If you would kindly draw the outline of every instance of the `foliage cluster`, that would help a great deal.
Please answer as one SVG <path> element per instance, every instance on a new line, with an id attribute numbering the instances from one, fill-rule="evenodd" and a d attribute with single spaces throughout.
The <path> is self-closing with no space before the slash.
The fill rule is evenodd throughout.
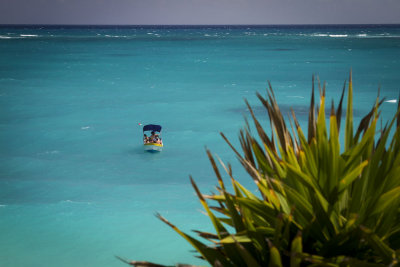
<path id="1" fill-rule="evenodd" d="M 352 79 L 350 74 L 344 130 L 344 148 L 340 146 L 339 136 L 346 82 L 337 108 L 332 101 L 329 118 L 325 114 L 325 85 L 321 87 L 318 81 L 320 95 L 319 106 L 314 103 L 314 78 L 309 112 L 307 137 L 303 132 L 293 111 L 289 120 L 285 120 L 280 110 L 270 84 L 265 97 L 256 94 L 267 111 L 272 132 L 268 135 L 247 102 L 258 136 L 252 134 L 248 121 L 239 136 L 242 154 L 221 133 L 257 186 L 259 193 L 255 194 L 244 187 L 233 176 L 231 168 L 219 160 L 231 181 L 234 192 L 229 192 L 214 158 L 209 150 L 207 152 L 218 181 L 217 194 L 202 195 L 192 178 L 192 184 L 215 229 L 215 233 L 196 231 L 199 236 L 208 240 L 207 245 L 184 233 L 160 215 L 157 216 L 182 236 L 199 252 L 201 257 L 214 266 L 305 266 L 396 266 L 400 259 L 400 107 L 392 120 L 378 131 L 381 101 L 378 96 L 370 112 L 361 120 L 357 129 L 353 129 L 353 96 Z"/>

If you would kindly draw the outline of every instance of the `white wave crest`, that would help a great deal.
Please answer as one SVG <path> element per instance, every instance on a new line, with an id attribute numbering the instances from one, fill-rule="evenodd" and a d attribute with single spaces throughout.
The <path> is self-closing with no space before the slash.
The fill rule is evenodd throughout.
<path id="1" fill-rule="evenodd" d="M 15 39 L 15 37 L 6 36 L 2 35 L 0 35 L 0 39 Z"/>
<path id="2" fill-rule="evenodd" d="M 397 103 L 397 99 L 391 99 L 384 102 L 391 103 Z"/>
<path id="3" fill-rule="evenodd" d="M 90 129 L 90 126 L 85 126 L 81 127 L 81 130 L 85 130 Z"/>
<path id="4" fill-rule="evenodd" d="M 65 203 L 78 204 L 87 204 L 89 205 L 93 203 L 91 202 L 84 202 L 76 201 L 68 200 L 65 200 L 61 201 L 61 203 Z"/>
<path id="5" fill-rule="evenodd" d="M 28 34 L 20 34 L 21 37 L 38 37 L 38 35 Z"/>
<path id="6" fill-rule="evenodd" d="M 344 38 L 349 36 L 346 34 L 335 34 L 337 35 L 333 34 L 330 34 L 329 37 L 336 38 Z"/>

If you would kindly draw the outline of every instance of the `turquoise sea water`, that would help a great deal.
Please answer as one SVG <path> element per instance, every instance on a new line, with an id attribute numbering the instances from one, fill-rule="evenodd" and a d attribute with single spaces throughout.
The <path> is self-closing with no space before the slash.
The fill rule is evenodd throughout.
<path id="1" fill-rule="evenodd" d="M 192 256 L 192 247 L 154 216 L 157 211 L 185 231 L 196 229 L 212 231 L 212 226 L 203 214 L 188 178 L 190 173 L 205 193 L 213 190 L 216 180 L 205 153 L 205 145 L 226 162 L 230 162 L 239 181 L 252 189 L 252 183 L 219 135 L 220 130 L 237 146 L 237 133 L 244 124 L 243 115 L 248 115 L 243 99 L 247 97 L 259 116 L 266 116 L 255 96 L 256 92 L 264 93 L 269 79 L 285 113 L 293 108 L 302 124 L 306 122 L 312 74 L 327 82 L 327 97 L 338 100 L 344 82 L 352 68 L 354 83 L 354 112 L 357 120 L 370 109 L 380 86 L 382 95 L 388 100 L 397 99 L 400 89 L 400 26 L 392 26 L 179 27 L 2 27 L 0 32 L 0 266 L 125 266 L 114 255 L 130 259 L 152 261 L 167 264 L 184 263 L 205 264 Z M 142 133 L 138 123 L 160 123 L 163 127 L 164 152 L 159 153 L 144 153 L 142 146 Z M 397 104 L 384 102 L 382 117 L 387 119 L 394 115 Z"/>

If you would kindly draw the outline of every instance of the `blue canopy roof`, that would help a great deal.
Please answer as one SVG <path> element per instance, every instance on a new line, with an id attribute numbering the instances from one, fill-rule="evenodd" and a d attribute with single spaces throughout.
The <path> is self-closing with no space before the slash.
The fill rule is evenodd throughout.
<path id="1" fill-rule="evenodd" d="M 162 127 L 160 125 L 156 125 L 150 124 L 149 125 L 145 125 L 143 128 L 143 132 L 146 131 L 154 131 L 161 132 Z"/>

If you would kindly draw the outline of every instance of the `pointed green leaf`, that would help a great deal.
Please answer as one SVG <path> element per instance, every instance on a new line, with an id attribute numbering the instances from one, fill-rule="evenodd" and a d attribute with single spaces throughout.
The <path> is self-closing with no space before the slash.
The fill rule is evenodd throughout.
<path id="1" fill-rule="evenodd" d="M 373 247 L 375 252 L 379 254 L 383 259 L 386 264 L 390 263 L 392 260 L 395 253 L 390 247 L 386 244 L 375 234 L 369 229 L 363 226 L 359 226 L 364 236 L 367 240 L 368 243 Z"/>
<path id="2" fill-rule="evenodd" d="M 270 256 L 269 267 L 282 267 L 282 263 L 281 258 L 279 251 L 274 245 L 270 246 Z"/>
<path id="3" fill-rule="evenodd" d="M 301 262 L 301 258 L 300 256 L 303 251 L 302 242 L 302 237 L 300 232 L 293 240 L 291 246 L 290 265 L 290 267 L 299 267 Z"/>
<path id="4" fill-rule="evenodd" d="M 253 266 L 258 267 L 260 266 L 257 261 L 245 247 L 240 243 L 237 240 L 236 241 L 234 236 L 232 236 L 233 240 L 235 240 L 235 243 L 237 247 L 241 257 L 243 259 L 247 266 Z"/>
<path id="5" fill-rule="evenodd" d="M 363 162 L 348 173 L 344 178 L 340 180 L 339 187 L 339 192 L 340 192 L 349 186 L 355 179 L 359 177 L 361 173 L 365 166 L 367 166 L 368 162 L 368 160 L 366 160 Z"/>
<path id="6" fill-rule="evenodd" d="M 387 208 L 396 203 L 399 203 L 400 193 L 400 186 L 397 187 L 381 195 L 375 205 L 375 209 L 372 211 L 371 216 L 377 214 L 384 212 Z"/>
<path id="7" fill-rule="evenodd" d="M 346 112 L 345 139 L 345 151 L 349 150 L 351 146 L 352 148 L 353 142 L 353 100 L 352 77 L 352 73 L 350 72 L 349 84 L 348 89 L 348 95 Z"/>
<path id="8" fill-rule="evenodd" d="M 212 262 L 219 261 L 225 266 L 232 266 L 220 252 L 215 249 L 209 247 L 181 231 L 181 230 L 161 216 L 160 214 L 156 214 L 157 217 L 172 228 L 180 235 L 190 243 L 207 261 Z"/>

